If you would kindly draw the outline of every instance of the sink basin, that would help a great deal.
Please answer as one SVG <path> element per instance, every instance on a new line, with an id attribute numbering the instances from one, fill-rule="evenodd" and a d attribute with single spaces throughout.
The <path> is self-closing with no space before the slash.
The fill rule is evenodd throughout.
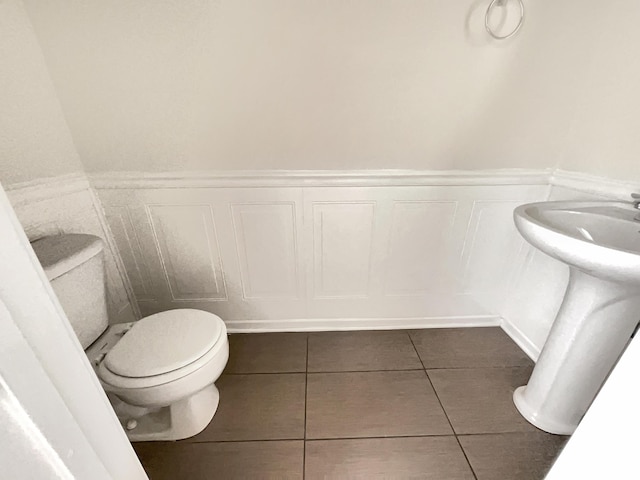
<path id="1" fill-rule="evenodd" d="M 530 423 L 550 433 L 569 434 L 573 432 L 629 341 L 640 319 L 640 221 L 634 220 L 639 212 L 627 204 L 615 202 L 541 202 L 519 206 L 514 213 L 515 225 L 524 238 L 536 248 L 568 265 L 570 269 L 569 281 L 564 299 L 527 385 L 517 389 L 514 394 L 514 401 L 519 411 Z"/>
<path id="2" fill-rule="evenodd" d="M 640 283 L 640 222 L 633 219 L 640 213 L 629 205 L 623 203 L 561 202 L 541 202 L 518 207 L 513 214 L 518 229 L 527 241 L 540 250 L 561 261 L 588 273 L 611 281 Z"/>

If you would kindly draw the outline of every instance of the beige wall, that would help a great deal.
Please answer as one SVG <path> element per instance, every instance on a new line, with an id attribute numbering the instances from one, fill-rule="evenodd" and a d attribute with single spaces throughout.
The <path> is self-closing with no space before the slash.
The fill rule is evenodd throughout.
<path id="1" fill-rule="evenodd" d="M 21 3 L 13 0 L 0 1 L 0 181 L 5 186 L 15 183 L 79 171 L 82 167 L 32 27 Z"/>
<path id="2" fill-rule="evenodd" d="M 4 137 L 1 141 L 3 177 L 15 181 L 80 169 L 76 154 L 57 105 L 56 91 L 86 171 L 132 170 L 355 169 L 378 168 L 458 169 L 558 167 L 619 178 L 640 178 L 639 97 L 636 90 L 640 74 L 634 19 L 640 14 L 637 1 L 545 0 L 526 2 L 527 16 L 523 31 L 512 42 L 489 42 L 481 19 L 486 3 L 478 0 L 372 0 L 181 0 L 73 3 L 62 0 L 24 0 L 56 90 L 50 85 L 29 25 L 22 14 L 20 27 L 2 31 L 3 78 L 15 92 L 2 97 Z M 1 7 L 15 12 L 1 21 L 10 23 L 20 9 L 11 1 Z"/>
<path id="3" fill-rule="evenodd" d="M 277 169 L 342 169 L 397 168 L 434 169 L 534 168 L 556 166 L 572 114 L 576 83 L 581 73 L 570 61 L 587 53 L 558 48 L 558 43 L 581 46 L 591 41 L 575 23 L 575 2 L 550 0 L 527 1 L 527 22 L 521 34 L 511 42 L 489 42 L 482 18 L 487 2 L 472 0 L 325 0 L 205 0 L 106 2 L 70 2 L 63 0 L 25 0 L 81 156 L 88 171 L 126 170 Z"/>
<path id="4" fill-rule="evenodd" d="M 562 168 L 631 181 L 640 181 L 640 31 L 637 26 L 640 15 L 640 3 L 636 0 L 617 0 L 608 4 L 601 17 L 599 27 L 589 32 L 597 41 L 582 89 L 572 125 L 568 135 L 563 159 L 561 163 Z"/>

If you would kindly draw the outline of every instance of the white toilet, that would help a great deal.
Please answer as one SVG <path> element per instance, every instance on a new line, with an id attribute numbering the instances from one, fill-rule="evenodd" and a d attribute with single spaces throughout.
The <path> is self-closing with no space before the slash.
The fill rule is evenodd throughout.
<path id="1" fill-rule="evenodd" d="M 155 314 L 132 323 L 108 326 L 105 291 L 105 277 L 102 254 L 103 244 L 99 237 L 83 234 L 67 234 L 39 239 L 31 244 L 40 261 L 67 316 L 131 441 L 174 440 L 190 437 L 202 431 L 212 419 L 218 406 L 219 394 L 214 384 L 227 364 L 229 350 L 226 327 L 223 321 L 214 314 L 194 309 L 176 309 Z"/>

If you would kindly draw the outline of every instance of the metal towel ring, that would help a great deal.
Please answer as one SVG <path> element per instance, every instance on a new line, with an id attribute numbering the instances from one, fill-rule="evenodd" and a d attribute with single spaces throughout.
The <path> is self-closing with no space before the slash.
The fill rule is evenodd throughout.
<path id="1" fill-rule="evenodd" d="M 520 10 L 520 17 L 519 21 L 514 30 L 510 33 L 506 35 L 502 36 L 496 34 L 492 29 L 489 24 L 489 17 L 492 10 L 497 2 L 499 2 L 504 5 L 508 0 L 492 0 L 489 5 L 486 11 L 485 16 L 485 27 L 487 31 L 494 39 L 499 40 L 504 40 L 509 38 L 516 34 L 522 26 L 525 12 L 523 0 L 519 0 Z"/>

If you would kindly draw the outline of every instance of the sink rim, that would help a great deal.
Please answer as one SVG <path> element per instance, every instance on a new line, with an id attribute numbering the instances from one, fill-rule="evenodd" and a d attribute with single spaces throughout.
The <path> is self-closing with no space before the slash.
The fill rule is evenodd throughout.
<path id="1" fill-rule="evenodd" d="M 640 284 L 640 252 L 606 245 L 575 236 L 552 225 L 539 220 L 526 211 L 532 208 L 539 208 L 548 210 L 569 211 L 593 207 L 618 207 L 631 213 L 635 212 L 631 205 L 623 202 L 602 200 L 603 201 L 559 201 L 537 202 L 522 205 L 516 208 L 513 215 L 517 229 L 526 241 L 542 252 L 553 257 L 572 268 L 576 268 L 590 275 L 619 284 Z M 595 213 L 591 215 L 602 215 L 615 220 L 616 217 Z M 625 222 L 624 218 L 618 221 Z M 640 221 L 637 228 L 640 230 Z"/>
<path id="2" fill-rule="evenodd" d="M 602 213 L 590 212 L 584 212 L 582 209 L 594 207 L 616 207 L 631 213 L 636 212 L 629 204 L 617 201 L 549 201 L 529 203 L 519 206 L 514 210 L 514 220 L 519 216 L 524 217 L 523 219 L 531 222 L 542 228 L 552 231 L 558 234 L 583 243 L 615 252 L 627 253 L 631 255 L 640 257 L 640 250 L 636 251 L 609 245 L 602 244 L 582 237 L 576 236 L 553 225 L 539 220 L 531 215 L 526 211 L 530 208 L 539 208 L 547 210 L 574 212 L 582 214 L 605 217 L 611 220 L 633 224 L 631 220 L 620 219 Z M 637 227 L 640 234 L 640 222 L 637 222 Z M 640 214 L 640 210 L 636 213 Z"/>

